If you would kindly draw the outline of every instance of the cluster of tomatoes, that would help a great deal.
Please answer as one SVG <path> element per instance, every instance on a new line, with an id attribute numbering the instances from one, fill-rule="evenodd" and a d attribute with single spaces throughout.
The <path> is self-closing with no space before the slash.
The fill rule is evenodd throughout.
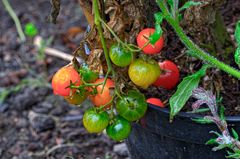
<path id="1" fill-rule="evenodd" d="M 131 131 L 131 122 L 136 121 L 143 117 L 147 109 L 147 102 L 161 107 L 165 107 L 159 98 L 150 98 L 146 100 L 143 94 L 136 90 L 130 90 L 125 94 L 118 94 L 114 103 L 113 100 L 116 95 L 113 95 L 115 84 L 110 78 L 102 78 L 98 79 L 98 74 L 91 70 L 86 66 L 82 66 L 79 70 L 73 67 L 73 65 L 68 65 L 58 70 L 53 77 L 52 81 L 52 85 L 54 92 L 54 94 L 62 96 L 70 103 L 77 105 L 81 104 L 86 98 L 90 99 L 94 106 L 85 111 L 83 118 L 83 124 L 87 131 L 91 133 L 99 133 L 106 129 L 107 135 L 114 140 L 120 141 L 128 137 Z M 110 49 L 109 56 L 111 60 L 116 66 L 125 67 L 129 65 L 128 72 L 129 77 L 134 84 L 142 88 L 146 89 L 151 85 L 168 89 L 173 88 L 177 83 L 179 79 L 179 71 L 177 66 L 172 62 L 168 60 L 159 63 L 150 58 L 142 57 L 135 58 L 135 54 L 125 47 L 120 44 L 113 44 Z M 141 31 L 137 37 L 137 44 L 139 48 L 142 48 L 142 52 L 149 55 L 161 53 L 160 52 L 163 47 L 164 41 L 162 37 L 153 45 L 148 42 L 148 38 L 154 31 L 154 29 L 148 28 Z M 115 105 L 117 114 L 116 116 L 113 110 L 113 102 Z"/>

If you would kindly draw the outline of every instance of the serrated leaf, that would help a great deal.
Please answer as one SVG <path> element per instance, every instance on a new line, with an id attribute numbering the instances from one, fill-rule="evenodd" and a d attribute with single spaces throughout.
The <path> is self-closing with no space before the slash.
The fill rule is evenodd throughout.
<path id="1" fill-rule="evenodd" d="M 204 144 L 209 145 L 217 144 L 216 139 L 211 139 L 209 140 Z"/>
<path id="2" fill-rule="evenodd" d="M 240 68 L 240 45 L 236 50 L 234 56 L 235 63 L 239 65 Z"/>
<path id="3" fill-rule="evenodd" d="M 193 6 L 196 6 L 202 4 L 202 2 L 199 2 L 189 1 L 185 3 L 179 10 L 180 13 L 182 11 Z"/>
<path id="4" fill-rule="evenodd" d="M 234 35 L 237 43 L 240 48 L 240 20 L 239 20 L 236 25 L 236 27 Z"/>
<path id="5" fill-rule="evenodd" d="M 239 136 L 237 132 L 232 128 L 231 131 L 232 129 L 232 133 L 235 139 L 238 140 L 239 138 Z"/>
<path id="6" fill-rule="evenodd" d="M 183 107 L 192 94 L 192 92 L 196 87 L 197 89 L 200 79 L 200 78 L 204 76 L 206 72 L 206 69 L 210 66 L 208 65 L 203 65 L 203 66 L 200 70 L 193 74 L 184 78 L 180 84 L 178 85 L 177 90 L 172 96 L 170 99 L 170 120 L 171 122 L 174 117 Z"/>
<path id="7" fill-rule="evenodd" d="M 198 123 L 203 124 L 208 124 L 213 123 L 213 121 L 208 119 L 202 118 L 192 118 L 191 120 Z"/>

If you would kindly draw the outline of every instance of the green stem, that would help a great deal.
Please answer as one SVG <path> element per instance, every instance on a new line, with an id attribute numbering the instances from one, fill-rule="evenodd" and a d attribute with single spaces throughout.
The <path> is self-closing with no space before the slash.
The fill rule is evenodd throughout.
<path id="1" fill-rule="evenodd" d="M 94 21 L 97 28 L 98 32 L 102 45 L 104 53 L 105 58 L 107 63 L 109 73 L 110 72 L 112 72 L 112 75 L 115 76 L 115 74 L 112 68 L 112 66 L 109 56 L 108 51 L 105 40 L 103 35 L 103 31 L 101 25 L 101 21 L 100 21 L 101 19 L 98 6 L 98 2 L 97 0 L 93 0 L 94 17 Z"/>
<path id="2" fill-rule="evenodd" d="M 195 53 L 196 53 L 197 57 L 202 60 L 207 62 L 222 70 L 239 79 L 240 79 L 240 71 L 236 69 L 235 69 L 228 65 L 218 60 L 214 57 L 210 55 L 197 46 L 193 41 L 189 39 L 187 35 L 185 34 L 183 30 L 180 26 L 178 22 L 173 18 L 163 0 L 157 0 L 157 2 L 167 21 L 173 28 L 178 36 L 179 36 L 181 40 L 187 47 L 187 48 Z"/>
<path id="3" fill-rule="evenodd" d="M 20 38 L 21 42 L 25 42 L 26 40 L 26 38 L 24 34 L 19 20 L 16 14 L 9 3 L 8 0 L 2 0 L 3 3 L 10 16 L 11 16 L 16 26 L 17 30 L 18 33 Z"/>

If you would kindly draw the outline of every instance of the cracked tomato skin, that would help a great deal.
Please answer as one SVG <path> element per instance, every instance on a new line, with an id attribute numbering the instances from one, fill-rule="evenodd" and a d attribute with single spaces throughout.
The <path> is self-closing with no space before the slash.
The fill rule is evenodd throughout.
<path id="1" fill-rule="evenodd" d="M 97 113 L 99 112 L 97 112 L 92 108 L 91 108 L 86 111 L 85 112 L 83 118 L 83 124 L 86 129 L 89 133 L 99 133 L 103 131 L 108 125 L 110 120 L 108 113 L 105 111 Z"/>
<path id="2" fill-rule="evenodd" d="M 117 116 L 113 119 L 113 123 L 111 123 L 111 124 L 107 126 L 106 131 L 108 136 L 112 139 L 116 141 L 121 141 L 127 138 L 129 135 L 131 131 L 131 125 L 129 121 L 118 115 L 119 116 Z"/>
<path id="3" fill-rule="evenodd" d="M 164 108 L 165 107 L 161 100 L 157 98 L 148 98 L 147 101 L 147 103 L 154 104 L 152 105 L 158 106 L 162 108 Z"/>
<path id="4" fill-rule="evenodd" d="M 140 59 L 135 60 L 129 67 L 128 73 L 129 75 L 129 77 L 134 84 L 143 88 L 146 89 L 157 80 L 158 77 L 160 76 L 161 72 L 160 68 L 158 64 L 155 60 L 144 60 L 140 58 Z"/>
<path id="5" fill-rule="evenodd" d="M 98 94 L 94 95 L 89 96 L 89 97 L 91 101 L 94 105 L 94 106 L 99 107 L 108 103 L 112 100 L 111 89 L 111 88 L 115 88 L 114 83 L 111 79 L 107 79 L 106 84 L 104 88 L 102 93 L 101 93 L 103 86 L 102 84 L 96 87 L 97 91 L 97 93 Z M 93 83 L 96 84 L 104 82 L 104 78 L 102 78 L 97 80 Z M 108 108 L 112 105 L 110 104 L 105 107 L 106 108 Z"/>
<path id="6" fill-rule="evenodd" d="M 120 97 L 116 102 L 116 109 L 119 115 L 121 115 L 121 116 L 129 121 L 135 121 L 139 119 L 144 116 L 145 113 L 147 109 L 147 104 L 145 98 L 145 96 L 141 93 L 135 90 L 130 90 L 127 95 L 123 95 L 121 99 Z"/>
<path id="7" fill-rule="evenodd" d="M 52 79 L 52 85 L 53 91 L 55 95 L 66 96 L 70 96 L 72 92 L 73 94 L 75 91 L 74 89 L 66 88 L 69 87 L 71 82 L 76 86 L 78 86 L 82 84 L 80 76 L 78 73 L 74 68 L 73 66 L 66 66 L 61 68 L 54 74 L 54 75 Z"/>
<path id="8" fill-rule="evenodd" d="M 137 44 L 139 48 L 140 48 L 144 47 L 143 50 L 144 53 L 147 54 L 155 54 L 160 53 L 161 49 L 162 49 L 164 44 L 164 40 L 162 36 L 160 38 L 154 45 L 150 44 L 148 44 L 145 48 L 145 44 L 149 42 L 148 38 L 154 33 L 155 29 L 153 28 L 147 28 L 145 29 L 144 29 L 138 34 L 137 39 Z"/>
<path id="9" fill-rule="evenodd" d="M 153 85 L 158 87 L 162 87 L 166 89 L 171 89 L 175 87 L 179 80 L 179 75 L 180 77 L 179 70 L 176 64 L 169 60 L 166 60 L 162 62 L 159 62 L 159 65 L 162 71 L 161 75 L 158 78 L 153 84 Z"/>

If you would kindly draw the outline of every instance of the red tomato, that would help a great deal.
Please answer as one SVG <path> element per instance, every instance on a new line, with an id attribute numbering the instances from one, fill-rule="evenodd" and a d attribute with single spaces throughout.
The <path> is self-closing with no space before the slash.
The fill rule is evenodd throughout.
<path id="1" fill-rule="evenodd" d="M 137 39 L 137 43 L 138 47 L 142 48 L 142 46 L 143 48 L 144 46 L 143 51 L 145 54 L 155 54 L 160 53 L 161 49 L 162 49 L 164 44 L 164 40 L 163 37 L 159 37 L 161 38 L 154 44 L 155 45 L 149 44 L 145 47 L 144 47 L 147 42 L 149 42 L 148 37 L 149 39 L 149 36 L 153 34 L 155 30 L 154 28 L 147 28 L 143 30 L 138 34 Z"/>
<path id="2" fill-rule="evenodd" d="M 165 107 L 160 99 L 156 98 L 148 98 L 147 100 L 147 104 L 148 103 L 164 108 Z"/>
<path id="3" fill-rule="evenodd" d="M 112 100 L 111 91 L 111 90 L 109 89 L 114 88 L 114 83 L 111 79 L 107 79 L 106 84 L 104 88 L 102 93 L 101 93 L 103 86 L 104 85 L 100 85 L 96 87 L 98 93 L 95 95 L 93 95 L 89 97 L 93 104 L 97 107 L 99 107 L 108 103 Z M 104 78 L 101 78 L 94 82 L 95 84 L 104 82 Z M 104 108 L 108 108 L 112 105 L 110 103 L 109 105 Z"/>
<path id="4" fill-rule="evenodd" d="M 73 67 L 74 66 L 65 66 L 58 70 L 54 75 L 52 79 L 52 86 L 54 93 L 54 94 L 62 96 L 70 96 L 72 92 L 73 94 L 75 91 L 74 89 L 66 88 L 70 85 L 71 81 L 75 86 L 79 86 L 82 82 L 81 81 L 80 75 L 78 73 Z"/>
<path id="5" fill-rule="evenodd" d="M 152 84 L 159 87 L 162 87 L 166 89 L 173 89 L 171 88 L 175 87 L 179 80 L 179 70 L 176 64 L 175 65 L 172 61 L 166 60 L 162 62 L 159 62 L 159 65 L 162 71 L 161 76 L 160 74 L 159 78 Z"/>

